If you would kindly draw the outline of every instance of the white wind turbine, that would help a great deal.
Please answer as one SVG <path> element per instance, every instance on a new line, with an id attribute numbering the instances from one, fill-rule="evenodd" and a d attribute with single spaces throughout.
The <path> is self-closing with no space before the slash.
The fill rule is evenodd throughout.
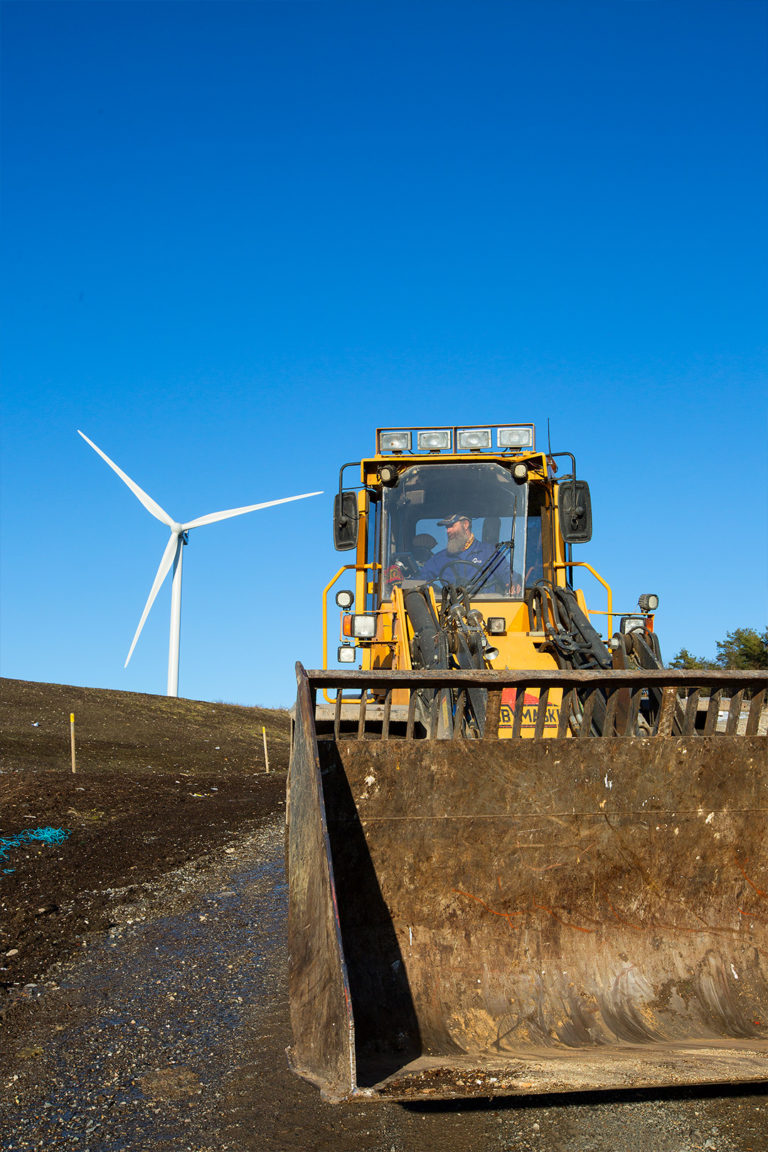
<path id="1" fill-rule="evenodd" d="M 182 548 L 187 542 L 187 532 L 194 528 L 261 509 L 322 494 L 318 492 L 309 493 L 204 515 L 183 524 L 175 521 L 95 444 L 78 429 L 79 434 L 125 483 L 149 512 L 168 527 L 171 533 L 125 662 L 127 667 L 151 607 L 168 572 L 173 567 L 167 695 L 178 696 L 182 563 Z"/>

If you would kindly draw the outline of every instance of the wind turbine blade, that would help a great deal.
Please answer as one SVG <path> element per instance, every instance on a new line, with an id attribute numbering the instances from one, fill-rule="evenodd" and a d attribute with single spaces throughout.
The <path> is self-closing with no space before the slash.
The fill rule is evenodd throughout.
<path id="1" fill-rule="evenodd" d="M 175 523 L 165 510 L 155 501 L 134 481 L 124 472 L 94 443 L 82 432 L 82 431 L 77 430 L 79 434 L 94 450 L 116 473 L 124 482 L 149 512 L 168 527 L 172 528 Z"/>
<path id="2" fill-rule="evenodd" d="M 265 508 L 322 494 L 322 492 L 313 492 L 243 507 L 209 514 L 193 520 L 182 525 L 184 531 L 211 523 Z"/>
<path id="3" fill-rule="evenodd" d="M 180 533 L 172 532 L 165 549 L 151 589 L 129 651 L 124 667 L 127 667 L 152 605 L 163 582 L 174 561 L 177 551 L 182 545 L 182 537 Z"/>

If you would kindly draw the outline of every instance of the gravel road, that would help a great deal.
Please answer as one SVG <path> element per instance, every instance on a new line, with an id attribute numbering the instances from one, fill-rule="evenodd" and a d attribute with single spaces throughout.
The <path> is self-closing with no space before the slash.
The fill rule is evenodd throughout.
<path id="1" fill-rule="evenodd" d="M 338 1152 L 404 1152 L 410 1150 L 527 1152 L 700 1152 L 766 1152 L 768 1148 L 768 1093 L 761 1088 L 599 1095 L 407 1107 L 395 1104 L 330 1105 L 287 1070 L 284 1050 L 289 1041 L 286 990 L 285 924 L 287 896 L 283 866 L 283 823 L 280 815 L 244 828 L 233 846 L 202 857 L 142 889 L 140 900 L 115 905 L 111 930 L 86 939 L 81 955 L 49 970 L 39 983 L 26 986 L 15 1008 L 18 1046 L 0 1087 L 0 1147 L 4 1152 L 81 1148 L 110 1152 L 129 1150 L 212 1152 L 323 1150 Z"/>

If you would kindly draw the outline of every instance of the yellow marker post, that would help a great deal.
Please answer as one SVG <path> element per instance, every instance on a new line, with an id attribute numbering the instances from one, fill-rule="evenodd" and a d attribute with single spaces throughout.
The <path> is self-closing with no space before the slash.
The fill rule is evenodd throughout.
<path id="1" fill-rule="evenodd" d="M 266 730 L 265 726 L 262 726 L 263 740 L 264 748 L 265 762 L 266 772 L 269 773 L 269 763 Z"/>
<path id="2" fill-rule="evenodd" d="M 74 713 L 70 713 L 70 727 L 71 749 L 71 770 L 73 774 L 76 772 L 76 762 L 75 739 L 75 717 Z"/>

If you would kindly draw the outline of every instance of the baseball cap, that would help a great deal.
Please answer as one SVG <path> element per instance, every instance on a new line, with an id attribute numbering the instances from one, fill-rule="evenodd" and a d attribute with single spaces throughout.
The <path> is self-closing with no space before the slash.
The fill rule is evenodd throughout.
<path id="1" fill-rule="evenodd" d="M 436 522 L 440 526 L 451 526 L 460 520 L 465 519 L 471 522 L 472 521 L 472 517 L 465 514 L 454 514 Z"/>

